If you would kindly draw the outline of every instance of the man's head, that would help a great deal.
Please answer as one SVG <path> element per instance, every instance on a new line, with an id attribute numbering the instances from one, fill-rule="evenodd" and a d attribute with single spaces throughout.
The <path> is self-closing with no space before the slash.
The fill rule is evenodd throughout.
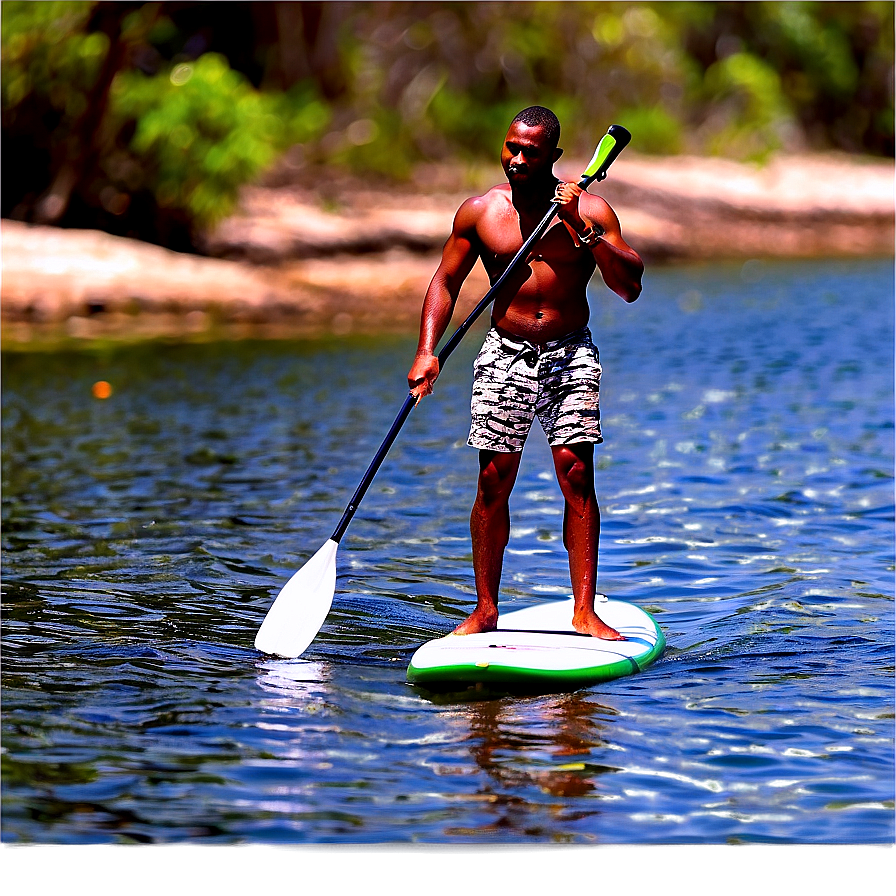
<path id="1" fill-rule="evenodd" d="M 528 127 L 538 127 L 544 130 L 546 138 L 554 149 L 558 146 L 560 134 L 560 123 L 556 115 L 546 107 L 535 105 L 527 108 L 518 113 L 513 120 L 512 124 L 520 122 Z"/>
<path id="2" fill-rule="evenodd" d="M 527 184 L 552 178 L 553 163 L 561 156 L 563 150 L 558 148 L 560 124 L 555 114 L 543 106 L 531 106 L 517 114 L 510 125 L 502 150 L 502 164 L 509 181 L 513 185 Z"/>

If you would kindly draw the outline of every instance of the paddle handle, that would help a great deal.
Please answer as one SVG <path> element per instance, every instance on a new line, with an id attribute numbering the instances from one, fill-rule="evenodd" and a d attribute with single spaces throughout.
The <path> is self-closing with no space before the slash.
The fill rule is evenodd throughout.
<path id="1" fill-rule="evenodd" d="M 416 403 L 416 397 L 409 393 L 383 442 L 380 446 L 357 488 L 331 538 L 334 542 L 339 543 L 376 474 L 406 420 Z"/>
<path id="2" fill-rule="evenodd" d="M 558 205 L 552 201 L 549 210 L 507 266 L 502 274 L 442 348 L 438 355 L 440 369 L 473 324 L 494 298 L 521 261 L 527 257 L 532 246 L 545 232 L 558 211 Z M 417 401 L 413 394 L 408 394 L 388 433 L 369 466 L 357 488 L 331 538 L 338 545 L 382 463 Z M 601 140 L 578 185 L 585 191 L 592 182 L 604 180 L 609 167 L 631 140 L 631 133 L 622 126 L 613 124 Z"/>

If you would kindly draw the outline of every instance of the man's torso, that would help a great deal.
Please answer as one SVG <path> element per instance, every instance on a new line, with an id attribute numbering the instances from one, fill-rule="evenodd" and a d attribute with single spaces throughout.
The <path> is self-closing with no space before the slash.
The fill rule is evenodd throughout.
<path id="1" fill-rule="evenodd" d="M 576 247 L 565 225 L 558 221 L 553 224 L 532 249 L 528 265 L 521 265 L 496 298 L 492 313 L 493 322 L 503 330 L 537 344 L 558 339 L 586 325 L 589 317 L 586 288 L 595 268 L 595 261 L 590 251 Z M 511 202 L 510 187 L 502 185 L 490 189 L 481 199 L 481 210 L 475 223 L 480 256 L 492 283 L 498 278 L 547 211 L 547 206 L 538 214 L 521 216 Z"/>

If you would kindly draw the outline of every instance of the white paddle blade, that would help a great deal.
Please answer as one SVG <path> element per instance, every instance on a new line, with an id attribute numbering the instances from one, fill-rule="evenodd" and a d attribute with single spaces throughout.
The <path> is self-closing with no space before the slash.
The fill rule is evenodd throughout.
<path id="1" fill-rule="evenodd" d="M 335 591 L 337 542 L 329 539 L 305 565 L 292 576 L 280 592 L 268 612 L 255 638 L 255 647 L 262 652 L 288 658 L 299 657 L 318 634 L 330 609 Z"/>

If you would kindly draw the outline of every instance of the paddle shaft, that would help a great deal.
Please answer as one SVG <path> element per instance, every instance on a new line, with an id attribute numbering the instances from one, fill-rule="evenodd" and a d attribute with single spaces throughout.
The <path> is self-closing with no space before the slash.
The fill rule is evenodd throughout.
<path id="1" fill-rule="evenodd" d="M 491 303 L 510 275 L 527 256 L 532 246 L 545 232 L 558 212 L 558 205 L 553 200 L 548 211 L 496 281 L 439 352 L 438 359 L 440 371 L 444 366 L 445 362 L 480 315 Z M 331 538 L 334 542 L 339 543 L 382 463 L 417 401 L 413 394 L 409 393 L 384 440 L 375 455 L 344 512 L 342 517 Z M 627 130 L 618 125 L 612 125 L 607 132 L 616 142 L 609 153 L 596 169 L 584 175 L 578 184 L 585 191 L 592 182 L 603 180 L 610 165 L 632 138 Z"/>

